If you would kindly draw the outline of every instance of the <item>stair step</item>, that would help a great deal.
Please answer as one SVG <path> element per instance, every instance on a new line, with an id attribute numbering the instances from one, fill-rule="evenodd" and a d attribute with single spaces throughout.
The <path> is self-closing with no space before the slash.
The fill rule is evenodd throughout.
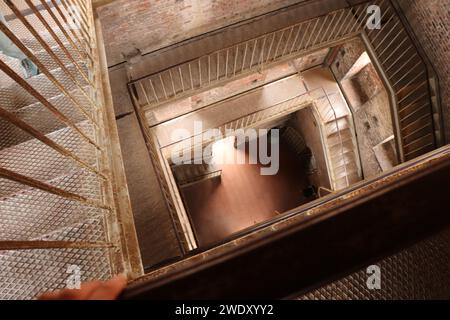
<path id="1" fill-rule="evenodd" d="M 337 157 L 332 159 L 332 164 L 333 170 L 335 170 L 344 165 L 344 164 L 348 166 L 347 167 L 350 165 L 356 166 L 356 158 L 354 152 L 350 152 L 352 153 L 343 154 L 345 155 L 342 157 Z"/>
<path id="2" fill-rule="evenodd" d="M 350 126 L 347 117 L 342 117 L 336 121 L 331 121 L 327 123 L 325 127 L 326 129 L 327 135 L 331 135 L 338 132 L 339 131 L 343 131 L 346 129 L 350 129 Z"/>
<path id="3" fill-rule="evenodd" d="M 70 158 L 65 157 L 36 139 L 33 139 L 11 147 L 0 150 L 0 167 L 13 171 L 26 176 L 32 178 L 45 182 L 79 168 L 75 161 Z M 95 148 L 86 142 L 76 133 L 71 129 L 65 128 L 47 135 L 51 139 L 73 153 L 86 162 L 90 164 L 95 163 L 96 159 Z M 0 198 L 19 191 L 25 187 L 5 179 L 0 185 Z M 79 124 L 80 129 L 84 131 L 88 136 L 92 136 L 92 125 L 85 122 Z"/>
<path id="4" fill-rule="evenodd" d="M 327 145 L 331 148 L 335 146 L 345 142 L 350 141 L 353 139 L 352 132 L 348 128 L 341 131 L 340 130 L 340 134 L 337 132 L 331 134 L 327 136 Z"/>
<path id="5" fill-rule="evenodd" d="M 63 128 L 67 125 L 60 121 L 45 107 L 40 103 L 36 103 L 22 108 L 13 113 L 22 120 L 26 122 L 44 134 L 48 134 Z M 9 122 L 2 119 L 0 119 L 0 137 L 3 137 L 0 141 L 0 150 L 33 139 L 32 137 L 22 130 Z M 70 119 L 74 124 L 87 120 L 85 115 L 81 113 L 65 95 L 59 95 L 48 100 L 56 107 L 56 108 Z M 90 103 L 86 97 L 78 89 L 71 92 L 71 95 L 87 110 Z"/>
<path id="6" fill-rule="evenodd" d="M 70 200 L 37 189 L 27 188 L 9 197 L 0 198 L 0 218 L 2 222 L 0 225 L 0 240 L 18 240 L 33 239 L 52 232 L 59 229 L 82 222 L 86 219 L 105 214 L 104 210 L 93 207 L 76 201 Z M 100 190 L 100 182 L 93 174 L 89 174 L 82 170 L 78 170 L 67 174 L 49 182 L 56 187 L 76 193 L 94 200 L 99 200 L 101 197 Z M 0 179 L 0 184 L 2 184 L 4 179 Z"/>
<path id="7" fill-rule="evenodd" d="M 18 109 L 38 102 L 37 100 L 17 83 L 11 79 L 7 86 L 0 88 L 0 100 L 2 107 L 10 111 L 14 111 Z M 26 80 L 26 82 L 32 86 L 36 90 L 47 99 L 60 95 L 61 91 L 43 74 L 39 75 Z M 63 85 L 69 92 L 78 88 L 78 87 L 62 69 L 57 69 L 51 72 L 62 86 Z M 71 65 L 67 67 L 69 71 L 77 80 L 79 84 L 85 86 L 86 82 L 78 72 L 75 66 Z M 4 73 L 1 77 L 5 77 Z"/>
<path id="8" fill-rule="evenodd" d="M 343 189 L 351 185 L 360 181 L 361 181 L 360 177 L 356 174 L 358 173 L 353 173 L 349 175 L 348 174 L 347 178 L 345 176 L 337 180 L 336 180 L 335 184 L 337 188 L 337 190 Z M 347 184 L 347 180 L 348 178 L 348 186 Z"/>

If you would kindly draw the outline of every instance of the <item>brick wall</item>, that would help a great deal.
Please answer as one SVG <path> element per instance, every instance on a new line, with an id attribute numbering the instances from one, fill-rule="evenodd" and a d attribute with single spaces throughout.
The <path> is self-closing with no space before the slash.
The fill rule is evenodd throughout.
<path id="1" fill-rule="evenodd" d="M 397 0 L 402 8 L 420 43 L 437 72 L 440 80 L 442 103 L 447 141 L 450 139 L 450 70 L 449 66 L 450 62 L 450 0 Z"/>
<path id="2" fill-rule="evenodd" d="M 123 61 L 123 54 L 127 55 L 138 49 L 143 53 L 151 51 L 228 25 L 302 1 L 298 0 L 119 0 L 99 8 L 98 13 L 101 20 L 109 65 L 113 65 Z"/>

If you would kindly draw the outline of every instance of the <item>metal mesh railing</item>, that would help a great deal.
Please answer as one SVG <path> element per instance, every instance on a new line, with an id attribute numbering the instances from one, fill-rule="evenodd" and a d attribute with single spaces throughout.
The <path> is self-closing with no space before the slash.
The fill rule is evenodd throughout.
<path id="1" fill-rule="evenodd" d="M 368 3 L 353 7 L 346 8 L 273 32 L 264 35 L 209 54 L 179 65 L 148 76 L 130 83 L 136 90 L 137 103 L 142 109 L 151 108 L 178 98 L 185 97 L 205 89 L 216 86 L 225 81 L 229 81 L 238 76 L 256 71 L 271 64 L 305 54 L 305 52 L 330 45 L 337 40 L 358 34 L 363 28 L 367 14 L 366 10 Z"/>
<path id="2" fill-rule="evenodd" d="M 112 191 L 111 170 L 108 166 L 107 141 L 103 103 L 98 94 L 100 80 L 97 74 L 99 61 L 94 49 L 96 40 L 91 1 L 67 0 L 31 0 L 15 1 L 1 0 L 0 5 L 0 36 L 2 36 L 0 60 L 0 291 L 0 298 L 31 298 L 41 291 L 64 287 L 68 276 L 67 267 L 74 265 L 79 266 L 82 276 L 81 281 L 108 278 L 114 273 L 123 271 L 124 266 L 113 257 L 120 249 L 118 239 L 113 233 L 111 224 L 116 214 Z M 39 69 L 39 74 L 25 74 L 24 62 Z"/>

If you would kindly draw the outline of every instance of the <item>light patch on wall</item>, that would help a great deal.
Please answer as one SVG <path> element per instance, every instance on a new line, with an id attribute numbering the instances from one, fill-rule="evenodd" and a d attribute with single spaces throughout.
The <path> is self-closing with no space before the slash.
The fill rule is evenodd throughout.
<path id="1" fill-rule="evenodd" d="M 371 63 L 371 61 L 369 55 L 368 56 L 367 52 L 363 52 L 351 68 L 347 73 L 343 79 L 344 80 L 351 78 L 355 75 L 357 74 L 369 64 Z"/>

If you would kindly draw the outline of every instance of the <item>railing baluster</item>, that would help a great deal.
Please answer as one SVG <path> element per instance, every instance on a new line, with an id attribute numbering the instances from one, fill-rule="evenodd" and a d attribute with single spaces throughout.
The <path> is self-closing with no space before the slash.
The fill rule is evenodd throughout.
<path id="1" fill-rule="evenodd" d="M 172 69 L 169 69 L 169 74 L 170 78 L 173 91 L 174 96 L 176 97 L 177 95 L 175 87 L 175 85 L 172 73 Z"/>
<path id="2" fill-rule="evenodd" d="M 79 202 L 102 209 L 111 210 L 111 208 L 102 204 L 102 203 L 95 201 L 74 193 L 69 192 L 42 182 L 25 176 L 9 170 L 0 167 L 0 177 L 34 188 L 65 198 L 69 200 L 73 200 Z"/>
<path id="3" fill-rule="evenodd" d="M 86 141 L 94 146 L 98 149 L 100 149 L 96 143 L 94 142 L 75 125 L 62 113 L 55 107 L 36 90 L 24 80 L 7 65 L 0 59 L 0 69 L 7 75 L 17 83 L 24 89 L 40 102 L 59 120 L 67 125 L 79 134 Z"/>
<path id="4" fill-rule="evenodd" d="M 254 54 L 256 50 L 258 38 L 254 40 L 254 42 L 251 58 L 250 62 L 249 69 L 251 69 L 253 65 L 254 55 Z"/>
<path id="5" fill-rule="evenodd" d="M 43 39 L 40 35 L 36 30 L 21 13 L 18 9 L 10 0 L 7 4 L 17 17 L 25 26 L 45 50 L 57 63 L 61 68 L 69 77 L 73 83 L 77 85 L 81 92 L 89 101 L 95 110 L 97 108 L 96 104 L 88 93 L 86 93 L 83 87 L 75 78 L 60 59 Z"/>
<path id="6" fill-rule="evenodd" d="M 269 46 L 268 54 L 266 60 L 266 64 L 269 60 L 270 56 L 274 42 L 276 36 L 276 32 L 275 32 L 271 35 L 273 35 L 271 42 Z"/>
<path id="7" fill-rule="evenodd" d="M 81 159 L 76 155 L 67 149 L 58 144 L 51 139 L 46 136 L 33 127 L 29 125 L 14 114 L 0 107 L 0 117 L 9 122 L 13 124 L 33 137 L 59 153 L 64 156 L 72 159 L 82 167 L 88 170 L 105 179 L 107 178 L 97 170 L 87 163 Z M 76 128 L 76 126 L 70 126 Z"/>
<path id="8" fill-rule="evenodd" d="M 306 32 L 309 28 L 311 23 L 311 20 L 309 20 L 305 28 L 305 30 L 302 35 L 301 42 L 300 40 L 299 47 L 298 46 L 297 51 L 301 51 L 303 47 L 303 42 L 306 36 Z"/>
<path id="9" fill-rule="evenodd" d="M 164 82 L 162 78 L 162 74 L 160 72 L 159 77 L 160 81 L 162 86 L 165 98 L 167 101 L 168 97 L 167 92 L 165 87 Z"/>
<path id="10" fill-rule="evenodd" d="M 190 78 L 191 89 L 194 89 L 194 86 L 192 72 L 191 65 L 189 62 L 188 66 Z"/>
<path id="11" fill-rule="evenodd" d="M 294 40 L 291 47 L 289 54 L 291 54 L 293 51 L 295 47 L 295 45 L 297 41 L 298 37 L 300 33 L 301 28 L 304 23 L 302 23 L 298 25 L 298 29 L 295 38 L 294 36 Z"/>
<path id="12" fill-rule="evenodd" d="M 311 32 L 308 40 L 305 45 L 305 50 L 310 44 L 310 42 L 320 20 L 320 18 L 316 18 L 316 21 L 313 28 Z"/>
<path id="13" fill-rule="evenodd" d="M 245 45 L 244 53 L 243 57 L 242 64 L 241 72 L 243 72 L 245 65 L 246 56 L 248 48 L 248 42 L 246 42 Z"/>
<path id="14" fill-rule="evenodd" d="M 239 45 L 237 45 L 236 48 L 234 63 L 233 72 L 233 76 L 237 75 L 236 74 L 237 61 L 238 57 L 239 50 L 237 49 L 239 49 Z"/>
<path id="15" fill-rule="evenodd" d="M 156 93 L 156 91 L 154 87 L 153 83 L 151 79 L 149 79 L 149 82 L 153 92 L 153 94 L 155 98 L 157 103 L 159 103 L 159 99 Z"/>
<path id="16" fill-rule="evenodd" d="M 286 52 L 287 48 L 289 44 L 290 39 L 291 39 L 294 28 L 294 27 L 293 25 L 290 29 L 289 35 L 287 39 L 286 44 L 281 55 L 282 56 L 284 56 Z"/>
<path id="17" fill-rule="evenodd" d="M 335 30 L 336 30 L 336 27 L 340 25 L 342 18 L 344 15 L 345 10 L 342 10 L 339 19 L 338 19 L 330 33 L 330 35 L 327 39 L 327 42 L 331 40 Z"/>

